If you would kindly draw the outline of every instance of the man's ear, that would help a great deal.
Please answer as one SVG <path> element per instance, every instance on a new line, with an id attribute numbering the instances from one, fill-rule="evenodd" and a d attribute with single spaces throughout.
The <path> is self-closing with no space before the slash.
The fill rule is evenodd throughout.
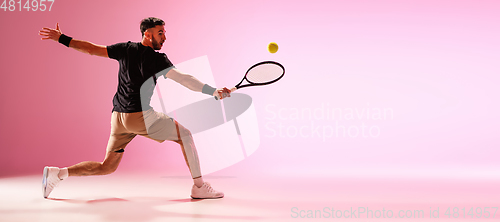
<path id="1" fill-rule="evenodd" d="M 151 31 L 150 33 L 149 29 L 144 32 L 144 37 L 147 39 L 151 39 L 152 35 L 151 37 Z"/>

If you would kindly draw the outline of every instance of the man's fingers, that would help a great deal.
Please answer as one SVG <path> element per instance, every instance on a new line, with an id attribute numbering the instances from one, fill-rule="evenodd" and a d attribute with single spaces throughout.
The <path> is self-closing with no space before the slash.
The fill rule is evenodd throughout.
<path id="1" fill-rule="evenodd" d="M 230 90 L 225 87 L 222 89 L 223 93 L 227 93 L 226 94 L 230 93 Z"/>
<path id="2" fill-rule="evenodd" d="M 225 87 L 223 88 L 221 88 L 217 89 L 217 96 L 218 94 L 217 98 L 220 99 L 226 98 L 232 96 L 230 95 L 231 91 L 231 90 Z"/>
<path id="3" fill-rule="evenodd" d="M 50 33 L 41 33 L 40 31 L 39 35 L 46 36 L 54 36 Z"/>
<path id="4" fill-rule="evenodd" d="M 221 99 L 225 98 L 230 97 L 230 94 L 228 93 L 223 92 L 219 92 L 219 98 Z"/>
<path id="5" fill-rule="evenodd" d="M 225 87 L 221 90 L 222 92 L 223 98 L 230 97 L 230 95 L 231 91 L 226 87 Z"/>
<path id="6" fill-rule="evenodd" d="M 57 36 L 61 34 L 60 28 L 58 23 L 56 23 L 56 29 L 53 29 L 48 27 L 44 27 L 40 30 L 39 31 L 39 35 L 42 36 L 41 40 L 46 40 L 50 39 L 52 40 L 56 40 Z"/>
<path id="7" fill-rule="evenodd" d="M 40 36 L 44 36 L 42 38 L 42 40 L 51 39 L 52 36 L 50 34 L 46 33 L 39 33 Z"/>
<path id="8" fill-rule="evenodd" d="M 221 89 L 220 91 L 219 89 L 218 93 L 219 95 L 219 99 L 223 99 L 224 98 L 224 94 Z"/>
<path id="9" fill-rule="evenodd" d="M 39 33 L 39 35 L 44 36 L 49 36 L 49 34 L 47 33 Z"/>

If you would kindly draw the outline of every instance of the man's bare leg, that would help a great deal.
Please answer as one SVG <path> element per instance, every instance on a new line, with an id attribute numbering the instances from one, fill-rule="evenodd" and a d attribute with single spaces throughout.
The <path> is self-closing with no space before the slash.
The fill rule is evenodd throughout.
<path id="1" fill-rule="evenodd" d="M 190 164 L 189 163 L 188 159 L 186 155 L 186 152 L 183 145 L 182 141 L 178 142 L 178 143 L 181 147 L 182 152 L 186 163 L 191 173 L 192 173 Z M 194 177 L 193 180 L 194 184 L 199 188 L 203 186 L 204 181 L 202 177 L 203 176 L 196 176 L 198 177 Z M 199 169 L 199 166 L 198 167 Z"/>
<path id="2" fill-rule="evenodd" d="M 105 158 L 103 162 L 87 161 L 79 163 L 68 168 L 69 176 L 81 176 L 100 175 L 104 175 L 113 173 L 117 168 L 123 156 L 123 152 L 108 151 Z"/>
<path id="3" fill-rule="evenodd" d="M 108 151 L 105 158 L 103 162 L 88 161 L 79 163 L 73 166 L 66 168 L 61 169 L 57 167 L 45 167 L 43 174 L 42 189 L 44 198 L 47 198 L 55 187 L 57 186 L 59 182 L 69 176 L 79 176 L 102 175 L 109 174 L 114 172 L 117 168 L 120 162 L 124 152 L 118 152 Z"/>
<path id="4" fill-rule="evenodd" d="M 191 193 L 191 197 L 195 199 L 220 198 L 224 197 L 224 193 L 214 190 L 213 189 L 210 184 L 207 183 L 203 180 L 200 168 L 200 164 L 198 158 L 198 156 L 191 132 L 184 127 L 179 124 L 176 120 L 175 123 L 178 137 L 176 141 L 181 147 L 184 157 L 192 176 L 194 184 Z"/>

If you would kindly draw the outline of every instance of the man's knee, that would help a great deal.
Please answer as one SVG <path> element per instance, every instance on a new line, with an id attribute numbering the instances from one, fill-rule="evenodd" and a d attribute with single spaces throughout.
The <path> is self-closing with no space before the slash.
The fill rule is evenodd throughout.
<path id="1" fill-rule="evenodd" d="M 192 137 L 192 135 L 190 131 L 191 130 L 189 130 L 186 128 L 182 126 L 179 126 L 179 133 L 181 138 L 184 137 Z"/>
<path id="2" fill-rule="evenodd" d="M 116 171 L 123 155 L 123 149 L 119 149 L 121 150 L 113 151 L 108 151 L 108 152 L 104 161 L 102 162 L 100 167 L 102 175 L 103 174 L 110 174 Z"/>
<path id="3" fill-rule="evenodd" d="M 110 174 L 114 172 L 115 172 L 118 167 L 118 164 L 112 165 L 103 163 L 102 165 L 101 163 L 101 173 L 105 175 Z"/>
<path id="4" fill-rule="evenodd" d="M 191 133 L 187 128 L 180 124 L 176 121 L 175 122 L 177 132 L 181 137 L 184 136 L 191 136 Z"/>

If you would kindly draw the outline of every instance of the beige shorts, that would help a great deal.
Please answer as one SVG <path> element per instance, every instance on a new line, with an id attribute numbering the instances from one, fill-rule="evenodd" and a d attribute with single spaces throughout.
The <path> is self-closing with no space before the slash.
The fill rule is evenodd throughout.
<path id="1" fill-rule="evenodd" d="M 127 145 L 137 134 L 154 140 L 161 143 L 166 140 L 174 141 L 180 145 L 187 164 L 191 173 L 193 179 L 201 176 L 200 166 L 197 151 L 190 131 L 185 128 L 172 118 L 162 113 L 150 109 L 146 111 L 133 113 L 127 113 L 113 112 L 111 120 L 111 132 L 107 147 L 107 152 L 122 152 Z"/>
<path id="2" fill-rule="evenodd" d="M 176 141 L 176 142 L 180 140 L 176 123 L 174 119 L 162 113 L 154 111 L 152 108 L 146 111 L 131 113 L 122 113 L 114 111 L 112 114 L 111 123 L 111 132 L 107 147 L 107 151 L 117 151 L 125 148 L 128 143 L 137 135 L 140 135 L 154 140 L 161 143 L 166 140 Z M 178 127 L 184 128 L 180 124 Z"/>

